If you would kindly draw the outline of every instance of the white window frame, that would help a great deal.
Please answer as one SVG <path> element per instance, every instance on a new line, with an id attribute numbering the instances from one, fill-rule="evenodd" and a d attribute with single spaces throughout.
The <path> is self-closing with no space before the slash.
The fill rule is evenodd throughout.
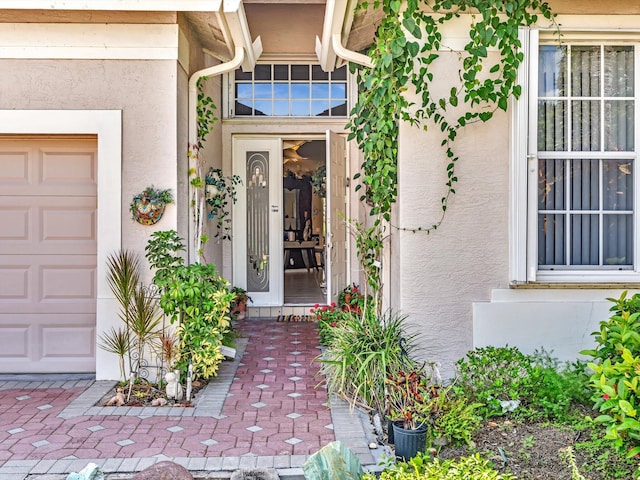
<path id="1" fill-rule="evenodd" d="M 561 42 L 573 44 L 599 44 L 604 43 L 627 44 L 635 46 L 635 97 L 636 101 L 634 113 L 635 139 L 635 152 L 633 204 L 634 212 L 634 254 L 632 270 L 539 270 L 538 265 L 538 236 L 537 182 L 538 160 L 537 142 L 538 66 L 538 49 L 540 44 L 558 42 L 557 34 L 553 31 L 522 28 L 520 34 L 525 59 L 518 72 L 518 80 L 523 89 L 521 98 L 514 103 L 511 120 L 511 165 L 510 180 L 511 184 L 510 225 L 510 283 L 515 286 L 534 283 L 545 284 L 624 284 L 640 282 L 640 232 L 639 228 L 640 216 L 640 167 L 638 155 L 640 151 L 640 62 L 640 35 L 636 32 L 587 31 L 563 32 Z"/>

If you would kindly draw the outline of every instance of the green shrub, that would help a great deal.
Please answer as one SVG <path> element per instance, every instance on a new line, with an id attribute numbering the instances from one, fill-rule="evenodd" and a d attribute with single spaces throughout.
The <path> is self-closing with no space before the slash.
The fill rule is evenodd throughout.
<path id="1" fill-rule="evenodd" d="M 583 403 L 588 396 L 586 386 L 588 379 L 585 362 L 578 361 L 561 366 L 559 361 L 543 350 L 538 351 L 533 355 L 525 355 L 515 347 L 497 347 L 489 346 L 473 350 L 456 363 L 458 375 L 454 387 L 455 395 L 467 399 L 469 403 L 482 403 L 477 412 L 486 418 L 505 414 L 514 406 L 513 415 L 539 420 L 569 421 L 573 415 L 573 406 L 578 403 Z M 509 404 L 502 402 L 517 402 Z"/>
<path id="2" fill-rule="evenodd" d="M 633 313 L 624 309 L 637 310 L 637 294 L 627 301 L 625 291 L 619 299 L 608 299 L 615 303 L 611 310 L 615 313 L 607 320 L 600 322 L 600 330 L 593 333 L 597 345 L 594 350 L 586 350 L 580 353 L 593 357 L 593 362 L 587 364 L 593 372 L 590 381 L 593 394 L 594 408 L 601 413 L 594 421 L 606 427 L 606 438 L 613 441 L 615 447 L 622 451 L 628 451 L 628 456 L 632 457 L 640 453 L 640 415 L 638 411 L 640 404 L 640 310 Z"/>
<path id="3" fill-rule="evenodd" d="M 582 361 L 567 362 L 563 365 L 555 358 L 551 357 L 546 351 L 540 350 L 531 356 L 533 367 L 530 373 L 532 387 L 531 398 L 527 399 L 528 407 L 534 417 L 562 422 L 570 423 L 578 419 L 581 415 L 573 408 L 578 404 L 587 405 L 589 394 L 588 384 L 589 378 L 586 362 Z"/>
<path id="4" fill-rule="evenodd" d="M 335 302 L 330 305 L 323 305 L 317 304 L 312 308 L 310 310 L 310 314 L 314 316 L 316 321 L 318 324 L 318 333 L 320 345 L 326 346 L 330 345 L 333 340 L 336 327 L 343 322 L 344 314 L 337 308 Z"/>
<path id="5" fill-rule="evenodd" d="M 186 372 L 192 362 L 194 378 L 210 378 L 217 373 L 218 366 L 224 358 L 220 350 L 224 337 L 230 326 L 229 305 L 235 295 L 228 290 L 229 283 L 218 274 L 215 264 L 195 264 L 183 265 L 183 259 L 176 254 L 183 249 L 182 241 L 175 231 L 154 232 L 146 248 L 146 256 L 152 267 L 156 269 L 153 282 L 160 288 L 160 306 L 173 323 L 178 322 L 179 350 L 175 368 Z"/>
<path id="6" fill-rule="evenodd" d="M 532 388 L 530 380 L 530 374 L 532 367 L 531 358 L 525 355 L 515 347 L 497 347 L 490 346 L 473 349 L 464 357 L 456 362 L 457 377 L 454 389 L 457 396 L 462 396 L 469 399 L 470 403 L 483 403 L 478 412 L 486 418 L 504 414 L 501 401 L 518 401 L 522 403 L 523 399 L 530 398 L 532 394 Z"/>
<path id="7" fill-rule="evenodd" d="M 448 395 L 448 391 L 443 391 L 440 395 L 437 410 L 434 415 L 434 419 L 430 434 L 431 437 L 445 437 L 452 445 L 471 445 L 472 436 L 481 427 L 481 417 L 475 412 L 483 405 L 478 403 L 468 403 L 466 399 L 462 398 L 452 398 Z"/>
<path id="8" fill-rule="evenodd" d="M 463 457 L 457 460 L 449 460 L 441 461 L 437 458 L 432 460 L 429 452 L 417 456 L 406 462 L 399 462 L 383 471 L 380 476 L 380 480 L 516 480 L 513 475 L 506 473 L 502 474 L 494 470 L 490 462 L 481 458 L 479 454 Z M 366 474 L 362 480 L 376 480 L 375 474 Z"/>

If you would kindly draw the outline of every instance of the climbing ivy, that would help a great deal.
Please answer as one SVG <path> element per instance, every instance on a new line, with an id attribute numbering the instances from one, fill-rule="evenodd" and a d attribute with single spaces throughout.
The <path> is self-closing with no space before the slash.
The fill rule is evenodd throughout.
<path id="1" fill-rule="evenodd" d="M 195 145 L 189 144 L 187 155 L 193 162 L 194 166 L 189 169 L 189 176 L 192 193 L 190 204 L 193 211 L 194 237 L 194 246 L 199 260 L 204 260 L 204 245 L 209 241 L 209 236 L 204 233 L 205 229 L 204 222 L 205 218 L 217 220 L 215 238 L 226 239 L 231 239 L 230 203 L 236 203 L 236 186 L 241 183 L 240 177 L 236 175 L 228 176 L 223 176 L 220 169 L 210 168 L 207 174 L 203 174 L 204 162 L 200 154 L 204 146 L 206 137 L 212 130 L 218 119 L 215 115 L 216 106 L 212 99 L 203 92 L 204 83 L 208 77 L 202 77 L 197 82 L 197 102 L 196 106 L 197 136 Z M 207 186 L 214 187 L 213 194 L 207 196 Z M 205 204 L 209 205 L 209 212 L 205 212 Z"/>
<path id="2" fill-rule="evenodd" d="M 440 199 L 442 216 L 432 224 L 411 229 L 395 227 L 402 230 L 432 232 L 441 224 L 458 179 L 455 172 L 456 161 L 460 160 L 453 147 L 459 131 L 468 124 L 489 121 L 497 110 L 506 111 L 510 97 L 519 98 L 523 89 L 516 82 L 518 68 L 524 59 L 518 34 L 519 27 L 535 25 L 540 15 L 553 23 L 555 16 L 546 2 L 538 0 L 382 0 L 374 2 L 373 7 L 382 8 L 384 14 L 369 52 L 374 67 L 357 69 L 359 93 L 348 124 L 349 139 L 356 139 L 364 157 L 356 190 L 361 190 L 361 199 L 369 204 L 375 224 L 391 220 L 391 209 L 397 198 L 397 163 L 399 122 L 403 121 L 425 129 L 434 128 L 442 134 L 440 146 L 445 153 L 447 178 L 445 193 Z M 442 51 L 454 51 L 442 44 L 442 30 L 451 22 L 464 14 L 470 16 L 469 40 L 462 51 L 456 52 L 459 60 L 458 83 L 441 97 L 433 87 L 435 76 L 439 71 L 451 77 L 451 70 L 436 70 L 435 63 Z M 409 101 L 406 94 L 410 88 L 421 101 L 416 104 Z M 368 1 L 363 1 L 358 8 L 368 8 Z M 492 49 L 497 55 L 488 55 Z"/>

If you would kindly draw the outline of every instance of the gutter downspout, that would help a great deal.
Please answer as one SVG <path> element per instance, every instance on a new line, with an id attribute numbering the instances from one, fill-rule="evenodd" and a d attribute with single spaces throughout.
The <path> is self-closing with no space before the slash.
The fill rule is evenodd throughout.
<path id="1" fill-rule="evenodd" d="M 347 49 L 342 44 L 341 37 L 341 33 L 334 33 L 332 36 L 332 46 L 334 51 L 337 56 L 347 61 L 359 64 L 369 68 L 373 68 L 373 62 L 371 58 L 367 55 Z"/>
<path id="2" fill-rule="evenodd" d="M 188 94 L 188 130 L 189 152 L 197 142 L 197 104 L 198 98 L 197 81 L 204 77 L 216 76 L 235 70 L 241 66 L 245 58 L 245 49 L 241 46 L 235 46 L 235 57 L 227 62 L 200 70 L 193 73 L 189 79 Z M 202 246 L 199 232 L 201 232 L 201 226 L 204 221 L 203 214 L 204 208 L 196 209 L 201 212 L 201 218 L 195 219 L 189 222 L 189 239 L 193 239 L 193 244 L 190 240 L 188 244 L 196 247 L 188 250 L 189 262 L 200 261 L 200 257 L 199 252 Z M 200 195 L 199 189 L 192 190 L 193 188 L 189 182 L 189 198 L 193 197 L 194 205 L 204 206 L 204 194 Z M 196 159 L 189 155 L 189 170 L 197 168 Z"/>
<path id="3" fill-rule="evenodd" d="M 369 56 L 345 48 L 342 43 L 342 29 L 346 22 L 347 9 L 350 3 L 349 0 L 326 0 L 325 17 L 325 21 L 323 26 L 322 39 L 316 36 L 316 54 L 323 70 L 328 72 L 335 70 L 337 57 L 347 61 L 356 63 L 371 68 L 373 67 L 373 62 Z"/>

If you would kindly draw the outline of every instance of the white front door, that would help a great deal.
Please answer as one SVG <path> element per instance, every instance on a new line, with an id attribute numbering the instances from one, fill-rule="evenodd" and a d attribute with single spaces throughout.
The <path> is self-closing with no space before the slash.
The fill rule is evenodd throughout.
<path id="1" fill-rule="evenodd" d="M 327 177 L 327 201 L 326 205 L 327 239 L 326 263 L 327 275 L 327 303 L 336 302 L 340 291 L 347 286 L 346 229 L 345 221 L 347 217 L 346 206 L 346 139 L 329 130 L 326 132 L 327 152 L 326 165 Z"/>
<path id="2" fill-rule="evenodd" d="M 283 304 L 283 266 L 282 177 L 282 142 L 280 138 L 267 137 L 261 138 L 244 138 L 234 137 L 233 144 L 234 174 L 240 176 L 242 183 L 238 189 L 238 197 L 233 212 L 233 271 L 234 285 L 244 287 L 252 299 L 254 305 L 275 306 Z"/>
<path id="3" fill-rule="evenodd" d="M 233 284 L 245 288 L 252 299 L 254 306 L 280 306 L 284 304 L 284 255 L 283 142 L 281 137 L 233 137 L 233 173 L 241 177 L 242 183 L 238 189 L 237 201 L 233 210 Z M 345 218 L 346 214 L 346 174 L 345 161 L 346 140 L 332 131 L 326 131 L 326 244 L 325 260 L 327 291 L 326 303 L 337 301 L 338 292 L 348 285 Z"/>

